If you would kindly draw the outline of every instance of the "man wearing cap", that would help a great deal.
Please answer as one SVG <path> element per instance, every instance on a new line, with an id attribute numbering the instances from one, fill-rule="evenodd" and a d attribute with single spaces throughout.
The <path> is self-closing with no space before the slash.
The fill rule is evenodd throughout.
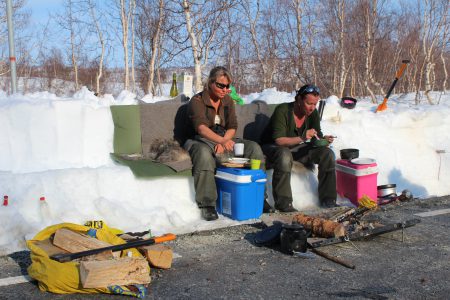
<path id="1" fill-rule="evenodd" d="M 263 144 L 262 149 L 267 158 L 266 163 L 268 168 L 274 168 L 272 183 L 272 187 L 275 204 L 275 208 L 283 212 L 291 212 L 296 211 L 292 204 L 293 200 L 291 186 L 291 171 L 294 160 L 302 163 L 307 167 L 313 167 L 314 164 L 318 164 L 318 190 L 320 205 L 324 207 L 336 207 L 336 179 L 334 154 L 328 146 L 314 146 L 316 139 L 324 139 L 330 143 L 334 140 L 332 136 L 322 134 L 320 123 L 320 117 L 316 107 L 320 98 L 320 91 L 316 86 L 309 84 L 303 86 L 297 91 L 294 102 L 284 103 L 277 106 L 263 135 Z M 265 206 L 265 210 L 270 209 Z"/>

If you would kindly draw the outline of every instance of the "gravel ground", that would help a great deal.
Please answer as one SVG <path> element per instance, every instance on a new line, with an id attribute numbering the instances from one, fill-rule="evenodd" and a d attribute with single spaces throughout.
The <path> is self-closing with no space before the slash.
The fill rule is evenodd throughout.
<path id="1" fill-rule="evenodd" d="M 254 235 L 264 227 L 262 223 L 243 225 L 216 230 L 188 234 L 178 237 L 176 241 L 168 243 L 180 257 L 174 259 L 171 270 L 160 270 L 152 269 L 152 281 L 147 299 L 284 299 L 301 298 L 327 299 L 331 298 L 378 299 L 449 299 L 450 289 L 449 281 L 450 275 L 450 213 L 423 218 L 412 215 L 416 213 L 450 208 L 450 196 L 423 200 L 416 200 L 406 203 L 388 205 L 371 217 L 385 221 L 395 222 L 418 218 L 422 222 L 404 230 L 403 243 L 401 230 L 364 240 L 321 247 L 320 250 L 351 262 L 357 267 L 352 270 L 318 256 L 308 259 L 285 255 L 279 251 L 279 246 L 267 247 L 258 247 L 253 243 Z M 122 296 L 102 295 L 58 295 L 40 292 L 35 284 L 30 283 L 5 286 L 0 288 L 0 299 L 102 299 L 123 298 Z M 29 252 L 23 251 L 0 258 L 0 277 L 4 278 L 26 274 L 26 268 L 30 263 Z"/>

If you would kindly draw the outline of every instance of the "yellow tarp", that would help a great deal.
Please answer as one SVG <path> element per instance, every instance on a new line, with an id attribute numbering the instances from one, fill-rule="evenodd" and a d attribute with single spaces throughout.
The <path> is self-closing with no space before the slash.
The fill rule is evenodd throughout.
<path id="1" fill-rule="evenodd" d="M 47 227 L 41 231 L 31 240 L 27 240 L 27 245 L 31 252 L 31 259 L 32 263 L 28 269 L 28 275 L 38 281 L 39 290 L 62 294 L 79 293 L 115 293 L 117 286 L 107 288 L 87 289 L 83 288 L 80 281 L 79 266 L 79 262 L 69 262 L 61 263 L 54 260 L 50 259 L 46 252 L 35 244 L 38 241 L 46 240 L 60 228 L 65 228 L 82 233 L 86 234 L 91 227 L 69 223 L 63 223 Z M 115 234 L 121 233 L 121 231 L 116 229 L 111 229 L 105 225 L 100 228 L 96 229 L 96 237 L 100 240 L 107 242 L 113 245 L 122 244 L 126 242 Z M 133 257 L 142 257 L 138 250 L 134 248 L 124 250 L 121 256 L 125 256 L 130 250 Z M 129 293 L 127 288 L 123 286 L 118 289 L 124 291 L 120 294 L 127 294 L 139 297 L 137 294 Z"/>

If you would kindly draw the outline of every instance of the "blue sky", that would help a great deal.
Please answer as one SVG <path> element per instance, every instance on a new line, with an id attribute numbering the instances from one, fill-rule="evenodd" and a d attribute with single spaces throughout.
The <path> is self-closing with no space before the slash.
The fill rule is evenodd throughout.
<path id="1" fill-rule="evenodd" d="M 63 8 L 63 0 L 28 0 L 25 6 L 28 10 L 29 8 L 32 12 L 32 16 L 33 22 L 44 23 L 46 22 L 50 13 L 54 14 L 55 13 L 60 12 Z"/>

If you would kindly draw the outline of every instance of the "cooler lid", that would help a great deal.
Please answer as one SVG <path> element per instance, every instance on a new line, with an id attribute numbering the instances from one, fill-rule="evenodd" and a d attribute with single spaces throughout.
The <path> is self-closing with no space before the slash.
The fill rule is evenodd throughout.
<path id="1" fill-rule="evenodd" d="M 262 170 L 254 170 L 238 168 L 217 168 L 215 177 L 234 182 L 242 183 L 259 182 L 266 182 L 266 173 Z"/>

